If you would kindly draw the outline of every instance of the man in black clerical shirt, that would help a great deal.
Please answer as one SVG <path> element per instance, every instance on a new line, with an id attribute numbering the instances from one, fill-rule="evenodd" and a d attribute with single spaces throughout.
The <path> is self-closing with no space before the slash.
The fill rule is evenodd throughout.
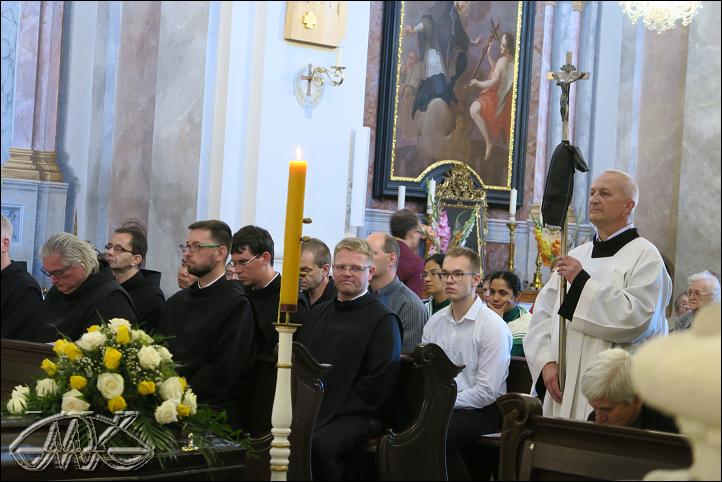
<path id="1" fill-rule="evenodd" d="M 197 221 L 190 225 L 186 241 L 178 247 L 189 272 L 198 277 L 197 283 L 178 292 L 166 301 L 158 332 L 175 337 L 168 342 L 176 360 L 182 364 L 178 372 L 186 377 L 200 401 L 225 409 L 229 417 L 228 421 L 234 428 L 242 428 L 242 399 L 247 387 L 254 360 L 254 324 L 252 307 L 240 284 L 225 278 L 225 264 L 231 245 L 231 230 L 224 222 L 215 220 Z"/>
<path id="2" fill-rule="evenodd" d="M 135 325 L 138 321 L 131 299 L 114 277 L 106 262 L 98 260 L 96 251 L 90 244 L 69 233 L 59 233 L 50 237 L 43 247 L 40 253 L 43 265 L 42 272 L 49 277 L 53 285 L 33 320 L 34 340 L 40 342 L 49 342 L 58 339 L 62 334 L 74 340 L 80 337 L 90 325 L 116 318 L 123 318 Z"/>
<path id="3" fill-rule="evenodd" d="M 0 291 L 1 297 L 1 333 L 3 338 L 30 340 L 32 328 L 30 323 L 35 312 L 42 302 L 42 292 L 37 282 L 27 271 L 23 264 L 11 261 L 9 252 L 13 231 L 12 223 L 6 217 L 2 215 L 1 228 L 1 287 Z"/>
<path id="4" fill-rule="evenodd" d="M 116 279 L 128 293 L 133 301 L 137 313 L 141 328 L 151 333 L 157 329 L 165 302 L 165 298 L 160 286 L 161 274 L 156 271 L 140 269 L 147 252 L 147 241 L 144 233 L 138 227 L 122 227 L 115 230 L 110 241 L 106 244 L 105 258 Z"/>
<path id="5" fill-rule="evenodd" d="M 331 265 L 331 252 L 324 242 L 315 238 L 311 238 L 301 244 L 300 273 L 301 277 L 300 286 L 302 291 L 299 299 L 298 312 L 294 318 L 294 322 L 303 324 L 308 318 L 311 309 L 316 305 L 323 302 L 335 299 L 337 295 L 337 290 L 330 275 Z"/>
<path id="6" fill-rule="evenodd" d="M 341 480 L 349 477 L 347 460 L 361 447 L 368 436 L 371 422 L 380 406 L 389 398 L 397 382 L 400 367 L 401 329 L 399 318 L 392 313 L 367 289 L 374 274 L 373 258 L 374 252 L 366 241 L 358 238 L 346 238 L 335 247 L 333 270 L 338 296 L 334 301 L 315 305 L 310 318 L 299 331 L 299 339 L 319 362 L 332 364 L 324 380 L 324 396 L 317 419 L 312 445 L 312 467 L 314 480 Z"/>
<path id="7" fill-rule="evenodd" d="M 238 275 L 238 279 L 244 286 L 251 300 L 255 313 L 257 326 L 259 330 L 257 334 L 258 344 L 258 354 L 262 356 L 271 355 L 278 341 L 278 334 L 272 324 L 278 321 L 281 280 L 281 275 L 273 269 L 274 253 L 274 243 L 270 233 L 266 230 L 257 226 L 248 225 L 242 228 L 233 235 L 231 250 L 232 266 Z"/>

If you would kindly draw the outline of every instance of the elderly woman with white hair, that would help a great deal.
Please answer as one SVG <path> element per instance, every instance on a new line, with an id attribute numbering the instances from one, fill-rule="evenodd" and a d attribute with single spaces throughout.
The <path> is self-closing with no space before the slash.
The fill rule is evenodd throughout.
<path id="1" fill-rule="evenodd" d="M 630 376 L 630 369 L 632 361 L 632 355 L 624 349 L 618 348 L 612 348 L 599 353 L 584 373 L 582 380 L 582 392 L 594 409 L 589 415 L 588 420 L 600 424 L 633 427 L 674 433 L 678 433 L 678 429 L 673 419 L 643 404 L 641 400 L 634 391 Z"/>
<path id="2" fill-rule="evenodd" d="M 677 319 L 673 332 L 689 329 L 692 325 L 697 312 L 703 307 L 710 303 L 715 302 L 719 303 L 721 298 L 720 285 L 718 278 L 708 271 L 703 271 L 692 275 L 688 277 L 688 286 L 686 294 L 688 299 L 688 303 L 689 311 Z"/>
<path id="3" fill-rule="evenodd" d="M 74 340 L 80 337 L 89 326 L 114 318 L 124 318 L 134 324 L 138 321 L 133 304 L 127 293 L 116 280 L 111 270 L 105 262 L 100 263 L 96 252 L 90 244 L 69 233 L 59 233 L 50 237 L 42 248 L 40 255 L 42 259 L 42 273 L 49 278 L 53 285 L 33 320 L 33 340 L 40 342 L 51 342 L 64 335 Z"/>

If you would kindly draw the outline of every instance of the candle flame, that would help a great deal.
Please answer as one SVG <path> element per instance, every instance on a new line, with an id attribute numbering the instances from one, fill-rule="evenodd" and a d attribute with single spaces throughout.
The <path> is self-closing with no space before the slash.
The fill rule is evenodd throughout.
<path id="1" fill-rule="evenodd" d="M 302 151 L 300 147 L 300 146 L 297 145 L 296 150 L 296 158 L 297 160 L 301 160 L 302 158 Z"/>

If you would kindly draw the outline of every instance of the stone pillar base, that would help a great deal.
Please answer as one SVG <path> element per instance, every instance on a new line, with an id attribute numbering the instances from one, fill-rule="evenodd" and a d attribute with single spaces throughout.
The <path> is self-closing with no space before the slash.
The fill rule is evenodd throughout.
<path id="1" fill-rule="evenodd" d="M 40 174 L 33 158 L 33 151 L 29 149 L 10 147 L 9 152 L 10 156 L 6 163 L 2 167 L 2 178 L 8 178 L 28 180 L 40 180 Z"/>
<path id="2" fill-rule="evenodd" d="M 40 180 L 42 181 L 63 182 L 64 180 L 63 176 L 56 162 L 57 155 L 56 152 L 48 151 L 33 151 L 33 158 L 37 166 L 39 172 Z"/>

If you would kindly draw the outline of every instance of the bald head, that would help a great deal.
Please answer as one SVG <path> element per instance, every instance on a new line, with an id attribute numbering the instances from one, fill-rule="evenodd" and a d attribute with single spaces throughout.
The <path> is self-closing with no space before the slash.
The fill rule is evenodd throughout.
<path id="1" fill-rule="evenodd" d="M 589 208 L 589 220 L 596 226 L 601 238 L 604 239 L 632 222 L 633 214 L 638 201 L 638 188 L 636 183 L 626 172 L 615 170 L 605 170 L 593 182 L 590 189 Z"/>

